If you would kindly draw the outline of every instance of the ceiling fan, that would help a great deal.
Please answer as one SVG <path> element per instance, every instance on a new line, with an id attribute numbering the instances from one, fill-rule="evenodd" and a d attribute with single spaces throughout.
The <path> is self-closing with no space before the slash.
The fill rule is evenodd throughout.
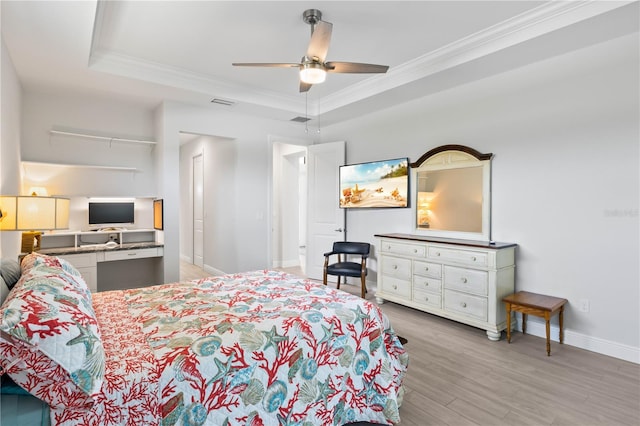
<path id="1" fill-rule="evenodd" d="M 389 67 L 385 65 L 380 65 L 361 63 L 347 62 L 325 61 L 329 46 L 332 30 L 332 24 L 321 20 L 322 14 L 320 10 L 314 9 L 307 9 L 302 15 L 304 22 L 311 25 L 311 37 L 306 54 L 299 63 L 233 63 L 232 66 L 266 67 L 298 67 L 300 71 L 300 92 L 307 92 L 313 84 L 318 84 L 324 82 L 326 77 L 326 73 L 386 73 Z"/>

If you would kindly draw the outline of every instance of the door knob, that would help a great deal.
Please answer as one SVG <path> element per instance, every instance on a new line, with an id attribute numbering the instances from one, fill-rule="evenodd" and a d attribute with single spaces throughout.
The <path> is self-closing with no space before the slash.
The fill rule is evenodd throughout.
<path id="1" fill-rule="evenodd" d="M 343 228 L 339 228 L 334 230 L 336 232 L 342 232 L 344 231 Z"/>

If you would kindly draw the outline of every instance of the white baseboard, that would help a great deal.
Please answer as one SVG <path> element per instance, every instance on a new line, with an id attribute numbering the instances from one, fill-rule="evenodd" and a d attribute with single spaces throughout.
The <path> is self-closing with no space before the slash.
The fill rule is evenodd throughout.
<path id="1" fill-rule="evenodd" d="M 217 276 L 226 275 L 226 273 L 211 266 L 205 264 L 203 270 L 204 268 L 204 271 L 212 275 L 213 276 Z"/>
<path id="2" fill-rule="evenodd" d="M 182 254 L 180 254 L 180 260 L 189 263 L 193 263 L 192 258 L 190 256 Z"/>
<path id="3" fill-rule="evenodd" d="M 287 268 L 296 267 L 300 266 L 300 260 L 296 258 L 297 259 L 273 261 L 272 263 L 272 267 L 275 268 Z"/>
<path id="4" fill-rule="evenodd" d="M 564 333 L 564 344 L 565 344 L 631 362 L 640 364 L 640 348 L 635 347 L 618 343 L 572 331 L 565 328 Z M 527 323 L 527 333 L 536 336 L 541 337 L 546 339 L 546 330 L 544 322 L 533 321 L 528 318 Z M 550 340 L 557 342 L 559 341 L 559 326 L 551 324 L 550 329 Z M 522 326 L 521 317 L 517 316 L 517 327 L 518 331 L 522 331 Z"/>

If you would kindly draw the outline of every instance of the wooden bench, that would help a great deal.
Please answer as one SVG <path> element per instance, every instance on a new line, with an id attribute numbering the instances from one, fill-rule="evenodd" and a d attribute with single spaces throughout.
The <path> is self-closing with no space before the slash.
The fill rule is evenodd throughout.
<path id="1" fill-rule="evenodd" d="M 509 344 L 511 340 L 511 311 L 522 312 L 522 332 L 526 334 L 526 316 L 529 314 L 544 318 L 546 323 L 546 343 L 547 355 L 550 356 L 550 319 L 557 311 L 559 314 L 559 343 L 563 344 L 563 316 L 564 306 L 568 301 L 565 299 L 523 291 L 506 296 L 502 300 L 505 304 L 507 315 L 507 339 Z"/>

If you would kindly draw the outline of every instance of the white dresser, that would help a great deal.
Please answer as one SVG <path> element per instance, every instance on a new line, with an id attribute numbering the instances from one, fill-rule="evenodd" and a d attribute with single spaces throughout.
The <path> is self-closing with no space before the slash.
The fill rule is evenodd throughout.
<path id="1" fill-rule="evenodd" d="M 405 234 L 379 234 L 378 267 L 376 300 L 380 304 L 387 300 L 486 330 L 489 340 L 499 340 L 502 330 L 506 329 L 506 314 L 502 298 L 514 292 L 515 260 L 515 243 L 493 243 Z"/>

